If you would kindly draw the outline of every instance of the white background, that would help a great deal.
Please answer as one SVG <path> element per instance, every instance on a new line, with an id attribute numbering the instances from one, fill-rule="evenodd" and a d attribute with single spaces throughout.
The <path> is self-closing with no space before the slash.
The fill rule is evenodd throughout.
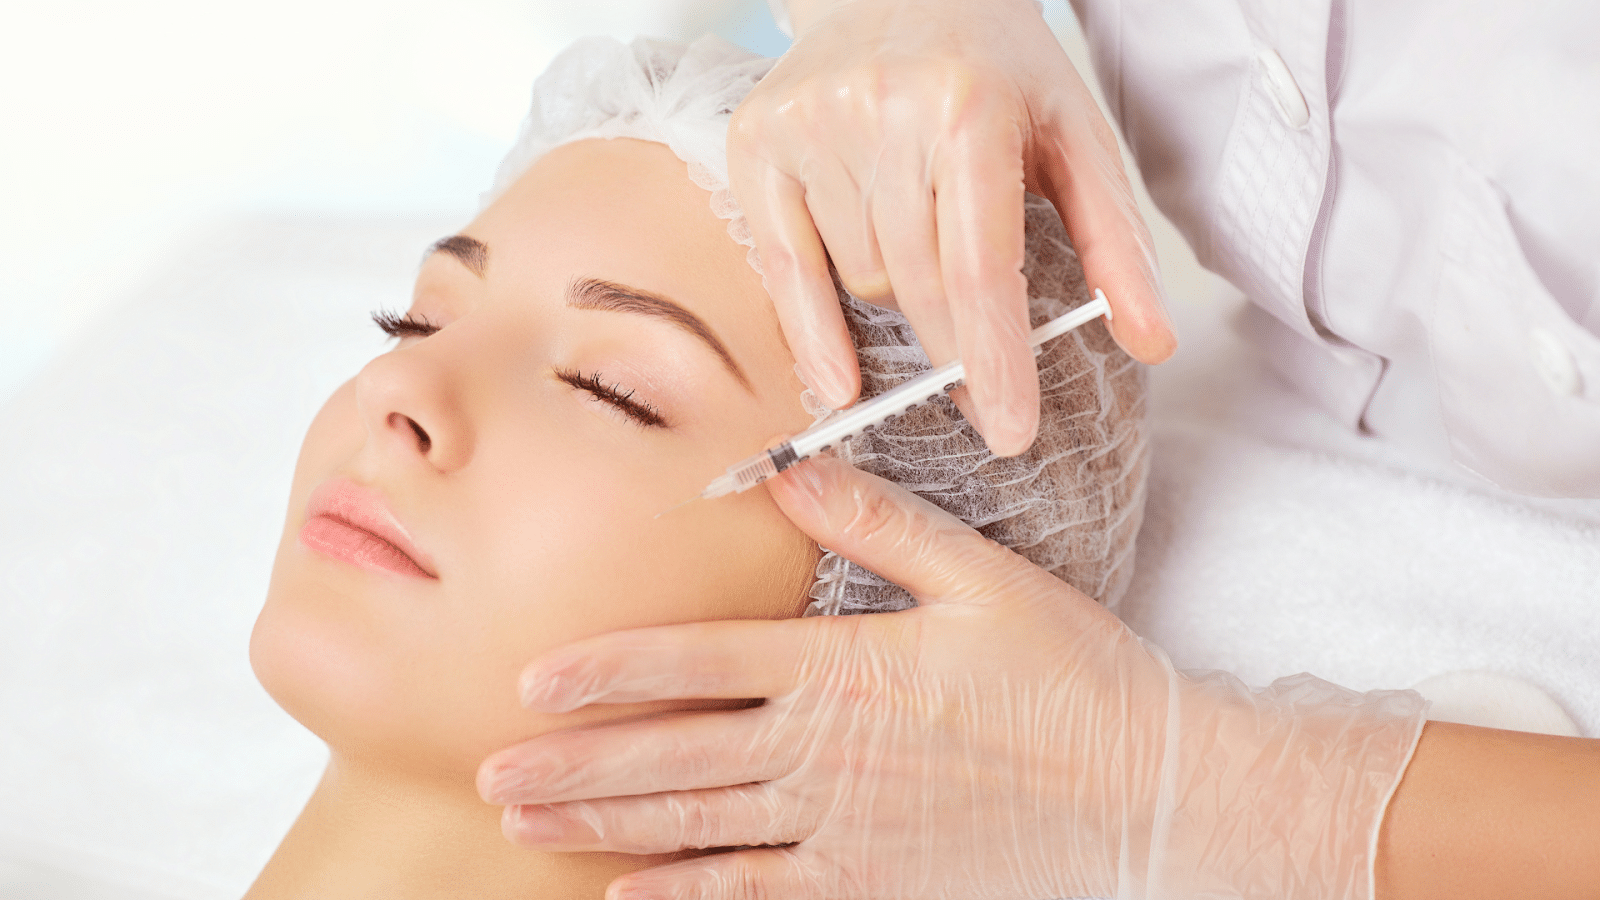
<path id="1" fill-rule="evenodd" d="M 643 34 L 691 38 L 710 30 L 771 56 L 787 46 L 760 0 L 450 0 L 284 0 L 269 5 L 207 0 L 54 0 L 10 4 L 0 36 L 0 399 L 7 398 L 98 315 L 105 314 L 221 220 L 248 213 L 355 215 L 430 214 L 465 219 L 517 130 L 535 75 L 569 40 L 586 33 Z M 1210 296 L 1210 280 L 1146 201 L 1170 288 L 1178 301 Z M 1046 14 L 1092 83 L 1075 22 L 1065 3 L 1054 0 Z"/>
<path id="2" fill-rule="evenodd" d="M 576 36 L 597 32 L 692 37 L 711 29 L 762 52 L 777 53 L 787 44 L 758 0 L 656 2 L 529 0 L 282 0 L 271 5 L 212 0 L 54 0 L 7 5 L 0 45 L 0 400 L 9 395 L 90 321 L 139 286 L 180 248 L 203 237 L 212 221 L 251 212 L 469 215 L 526 110 L 531 82 L 551 57 Z"/>

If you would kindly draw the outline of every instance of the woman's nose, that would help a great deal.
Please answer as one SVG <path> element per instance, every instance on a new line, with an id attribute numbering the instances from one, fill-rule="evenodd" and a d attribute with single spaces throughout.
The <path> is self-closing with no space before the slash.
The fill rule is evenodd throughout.
<path id="1" fill-rule="evenodd" d="M 356 377 L 357 406 L 371 442 L 380 453 L 421 461 L 444 473 L 460 469 L 471 459 L 473 444 L 472 431 L 448 363 L 422 347 L 415 345 L 384 354 L 369 362 Z"/>

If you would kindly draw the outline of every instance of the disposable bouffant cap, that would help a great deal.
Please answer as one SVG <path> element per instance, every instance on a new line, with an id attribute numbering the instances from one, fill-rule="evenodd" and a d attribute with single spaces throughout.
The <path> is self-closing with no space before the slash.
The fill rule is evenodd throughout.
<path id="1" fill-rule="evenodd" d="M 633 138 L 666 144 L 686 165 L 692 182 L 711 193 L 712 212 L 728 222 L 729 237 L 749 249 L 752 265 L 760 272 L 748 226 L 728 190 L 726 139 L 731 112 L 775 63 L 712 35 L 689 44 L 640 38 L 627 45 L 613 38 L 595 36 L 580 39 L 558 55 L 535 82 L 530 110 L 522 125 L 517 141 L 500 164 L 491 189 L 482 197 L 485 206 L 507 190 L 536 160 L 557 146 L 585 139 Z"/>
<path id="2" fill-rule="evenodd" d="M 1102 602 L 1115 604 L 1131 579 L 1134 543 L 1142 516 L 1148 467 L 1144 370 L 1118 347 L 1098 321 L 1050 342 L 1040 354 L 1041 412 L 1038 439 L 1029 451 L 1013 458 L 996 457 L 947 397 L 924 404 L 844 446 L 841 455 L 855 466 L 899 483 Z M 726 137 L 730 114 L 774 63 L 712 36 L 688 44 L 642 39 L 627 44 L 605 37 L 581 39 L 557 57 L 535 84 L 531 110 L 485 201 L 501 195 L 536 159 L 555 147 L 582 139 L 627 137 L 664 143 L 687 164 L 690 179 L 710 193 L 711 207 L 760 271 L 748 227 L 728 190 Z M 1033 326 L 1089 301 L 1082 268 L 1054 208 L 1040 197 L 1027 197 L 1025 274 Z M 863 398 L 873 397 L 930 367 L 904 316 L 851 297 L 834 279 L 860 362 Z M 907 591 L 828 551 L 819 562 L 806 615 L 886 611 L 914 605 Z"/>

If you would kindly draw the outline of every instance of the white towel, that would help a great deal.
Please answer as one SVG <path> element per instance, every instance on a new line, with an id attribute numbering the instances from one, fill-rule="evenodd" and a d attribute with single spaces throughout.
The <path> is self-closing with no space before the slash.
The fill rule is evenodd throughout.
<path id="1" fill-rule="evenodd" d="M 1150 498 L 1133 587 L 1118 612 L 1139 632 L 1164 647 L 1180 667 L 1226 669 L 1257 685 L 1303 670 L 1356 689 L 1409 687 L 1444 673 L 1474 669 L 1516 677 L 1548 693 L 1589 736 L 1600 734 L 1600 504 L 1575 502 L 1527 503 L 1502 495 L 1463 472 L 1429 469 L 1394 447 L 1353 434 L 1301 400 L 1271 375 L 1228 325 L 1243 299 L 1224 297 L 1211 309 L 1179 307 L 1181 336 L 1198 349 L 1154 372 L 1156 439 Z"/>

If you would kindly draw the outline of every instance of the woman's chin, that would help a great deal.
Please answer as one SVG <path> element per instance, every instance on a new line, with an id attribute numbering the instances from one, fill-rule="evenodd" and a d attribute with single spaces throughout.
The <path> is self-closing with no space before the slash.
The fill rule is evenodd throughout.
<path id="1" fill-rule="evenodd" d="M 256 621 L 250 640 L 250 663 L 258 681 L 283 710 L 327 744 L 334 756 L 392 770 L 397 777 L 421 777 L 433 783 L 442 780 L 471 791 L 478 764 L 494 750 L 575 723 L 582 715 L 538 716 L 521 709 L 516 702 L 514 668 L 502 665 L 480 670 L 481 657 L 454 657 L 447 648 L 460 644 L 455 635 L 441 634 L 435 644 L 419 646 L 414 635 L 398 641 L 390 623 L 350 614 L 354 600 L 315 578 L 298 577 L 292 566 L 276 568 L 266 601 Z"/>

